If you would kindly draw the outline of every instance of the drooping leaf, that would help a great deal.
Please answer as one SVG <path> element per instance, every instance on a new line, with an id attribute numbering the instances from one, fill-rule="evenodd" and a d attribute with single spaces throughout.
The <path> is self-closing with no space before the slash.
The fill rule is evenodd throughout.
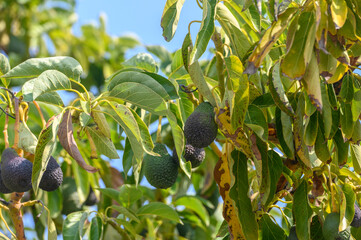
<path id="1" fill-rule="evenodd" d="M 331 13 L 333 21 L 336 26 L 336 28 L 340 28 L 345 24 L 347 17 L 348 8 L 345 0 L 332 0 L 331 9 Z"/>
<path id="2" fill-rule="evenodd" d="M 41 73 L 47 70 L 56 70 L 64 74 L 68 77 L 78 81 L 80 81 L 80 76 L 83 70 L 81 66 L 78 61 L 71 57 L 50 57 L 46 58 L 35 58 L 29 59 L 22 63 L 18 65 L 12 69 L 4 75 L 2 77 L 9 79 L 16 79 L 22 82 L 26 81 L 26 80 L 38 77 Z"/>
<path id="3" fill-rule="evenodd" d="M 209 216 L 206 209 L 203 205 L 201 201 L 195 197 L 191 196 L 183 196 L 175 200 L 174 204 L 177 206 L 183 206 L 195 212 L 202 220 L 205 224 L 207 227 L 210 223 L 210 221 Z"/>
<path id="4" fill-rule="evenodd" d="M 111 209 L 112 209 L 116 210 L 119 214 L 123 214 L 123 215 L 131 220 L 136 221 L 134 222 L 140 223 L 140 220 L 139 219 L 134 212 L 130 209 L 120 206 L 117 205 L 113 205 L 108 207 Z"/>
<path id="5" fill-rule="evenodd" d="M 298 27 L 294 37 L 295 41 L 294 40 L 291 47 L 288 51 L 286 55 L 281 64 L 281 69 L 283 74 L 287 75 L 290 79 L 297 79 L 301 78 L 305 74 L 307 65 L 310 63 L 311 57 L 313 52 L 313 48 L 315 40 L 316 29 L 315 18 L 315 14 L 312 12 L 308 12 L 304 11 L 300 16 L 298 22 Z"/>
<path id="6" fill-rule="evenodd" d="M 361 146 L 357 144 L 351 144 L 351 148 L 350 148 L 352 160 L 353 166 L 356 173 L 361 174 Z"/>
<path id="7" fill-rule="evenodd" d="M 265 32 L 255 49 L 252 53 L 248 59 L 248 64 L 246 68 L 245 73 L 254 74 L 260 66 L 274 44 L 287 27 L 289 22 L 297 12 L 299 10 L 296 8 L 289 8 L 279 16 L 277 21 L 273 23 L 271 27 L 265 31 Z"/>
<path id="8" fill-rule="evenodd" d="M 340 93 L 341 98 L 347 103 L 350 103 L 353 99 L 354 97 L 353 78 L 351 74 L 346 74 L 342 79 L 342 83 Z"/>
<path id="9" fill-rule="evenodd" d="M 264 202 L 266 207 L 267 206 L 272 203 L 272 201 L 276 192 L 277 186 L 277 184 L 281 176 L 283 168 L 283 163 L 281 157 L 274 151 L 269 151 L 267 152 L 269 161 L 268 160 L 269 181 L 267 181 L 267 187 L 264 195 L 263 197 L 268 200 Z"/>
<path id="10" fill-rule="evenodd" d="M 261 217 L 260 224 L 262 231 L 262 239 L 269 240 L 282 240 L 286 239 L 286 234 L 282 228 L 272 221 L 269 215 L 265 214 Z"/>
<path id="11" fill-rule="evenodd" d="M 104 114 L 104 113 L 100 112 L 102 111 L 102 108 L 98 105 L 92 109 L 91 112 L 89 110 L 88 112 L 84 111 L 86 114 L 90 114 L 93 119 L 95 123 L 99 129 L 106 137 L 111 138 L 111 133 L 109 125 Z"/>
<path id="12" fill-rule="evenodd" d="M 176 31 L 181 11 L 185 0 L 167 0 L 163 11 L 161 23 L 161 26 L 163 30 L 163 36 L 167 42 L 171 41 Z"/>
<path id="13" fill-rule="evenodd" d="M 50 214 L 48 213 L 47 223 L 48 233 L 48 239 L 56 239 L 57 237 L 57 232 L 55 224 L 52 219 Z"/>
<path id="14" fill-rule="evenodd" d="M 268 137 L 268 125 L 265 117 L 264 114 L 261 109 L 256 106 L 252 104 L 248 106 L 248 109 L 244 122 L 250 129 L 252 129 L 257 136 L 265 141 L 267 141 Z"/>
<path id="15" fill-rule="evenodd" d="M 35 152 L 36 147 L 37 143 L 37 139 L 36 137 L 31 131 L 27 125 L 26 122 L 22 122 L 20 123 L 19 132 L 19 143 L 18 147 L 25 150 L 27 152 L 34 154 Z"/>
<path id="16" fill-rule="evenodd" d="M 89 239 L 92 240 L 96 240 L 101 239 L 103 232 L 103 225 L 102 220 L 99 216 L 95 216 L 91 221 L 91 223 L 89 235 Z"/>
<path id="17" fill-rule="evenodd" d="M 277 138 L 280 143 L 282 149 L 286 156 L 292 159 L 294 158 L 293 134 L 292 127 L 292 122 L 289 116 L 287 115 L 278 108 L 276 108 L 275 116 L 276 126 L 276 132 Z M 288 140 L 293 139 L 290 141 Z M 285 138 L 288 137 L 288 139 Z"/>
<path id="18" fill-rule="evenodd" d="M 318 122 L 319 124 L 318 117 L 318 112 L 315 112 L 308 118 L 305 126 L 304 137 L 304 141 L 307 146 L 312 146 L 315 144 L 318 130 L 319 127 Z"/>
<path id="19" fill-rule="evenodd" d="M 41 132 L 39 136 L 37 145 L 35 151 L 35 155 L 33 164 L 32 179 L 32 184 L 34 192 L 37 193 L 39 184 L 46 169 L 48 162 L 55 147 L 56 143 L 56 138 L 59 127 L 62 117 L 63 113 L 60 113 L 49 120 L 45 127 Z"/>
<path id="20" fill-rule="evenodd" d="M 96 168 L 87 164 L 80 153 L 80 152 L 74 138 L 73 133 L 73 129 L 71 112 L 68 109 L 63 115 L 63 117 L 58 130 L 57 134 L 59 138 L 59 141 L 62 146 L 69 154 L 78 164 L 81 167 L 87 171 L 93 173 L 99 170 Z"/>
<path id="21" fill-rule="evenodd" d="M 231 155 L 234 161 L 234 163 L 232 171 L 236 179 L 234 184 L 230 191 L 230 196 L 236 204 L 238 211 L 238 215 L 241 226 L 246 239 L 254 240 L 258 240 L 258 226 L 254 212 L 252 210 L 251 200 L 248 196 L 249 187 L 248 180 L 247 162 L 247 158 L 242 152 L 238 151 L 233 151 Z"/>
<path id="22" fill-rule="evenodd" d="M 310 239 L 310 223 L 312 214 L 312 210 L 309 205 L 308 200 L 308 196 L 307 183 L 304 179 L 299 186 L 297 188 L 294 194 L 293 205 L 293 214 L 296 224 L 296 230 L 297 236 L 301 239 Z"/>
<path id="23" fill-rule="evenodd" d="M 308 96 L 311 101 L 311 102 L 317 109 L 317 110 L 321 112 L 323 107 L 322 97 L 321 92 L 321 87 L 320 83 L 319 70 L 316 56 L 314 52 L 313 52 L 309 63 L 307 67 L 306 72 L 304 76 L 304 80 L 306 84 L 306 89 Z"/>
<path id="24" fill-rule="evenodd" d="M 217 1 L 215 0 L 204 0 L 203 3 L 203 17 L 201 26 L 196 39 L 195 44 L 191 53 L 190 54 L 189 64 L 191 65 L 201 57 L 204 52 L 205 52 L 212 35 L 214 31 L 215 25 L 214 26 L 215 18 L 215 12 Z"/>
<path id="25" fill-rule="evenodd" d="M 340 166 L 344 165 L 347 161 L 348 156 L 349 142 L 344 142 L 341 131 L 339 129 L 333 137 L 334 142 L 336 146 L 336 151 L 338 163 Z"/>

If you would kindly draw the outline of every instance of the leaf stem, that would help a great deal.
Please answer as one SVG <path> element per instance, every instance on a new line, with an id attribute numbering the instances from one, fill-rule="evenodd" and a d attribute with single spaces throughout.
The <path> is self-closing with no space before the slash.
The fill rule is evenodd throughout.
<path id="1" fill-rule="evenodd" d="M 43 114 L 39 105 L 36 101 L 33 101 L 34 104 L 40 116 L 42 123 L 42 127 L 44 128 L 46 124 L 46 122 L 44 118 Z"/>
<path id="2" fill-rule="evenodd" d="M 219 157 L 223 156 L 222 155 L 222 153 L 214 142 L 213 141 L 210 145 L 211 149 L 215 152 L 213 153 L 217 153 L 215 154 Z"/>
<path id="3" fill-rule="evenodd" d="M 88 92 L 84 85 L 77 81 L 71 78 L 69 78 L 72 83 L 75 83 L 83 89 L 86 94 L 87 98 L 87 100 L 90 100 L 90 97 Z"/>
<path id="4" fill-rule="evenodd" d="M 162 122 L 161 124 L 162 120 L 162 116 L 159 116 L 158 122 L 158 126 L 156 136 L 156 143 L 161 143 L 162 141 L 161 132 L 162 126 Z"/>
<path id="5" fill-rule="evenodd" d="M 16 236 L 11 230 L 7 223 L 2 214 L 2 210 L 0 208 L 0 218 L 3 222 L 5 226 L 12 236 L 12 237 L 16 239 Z"/>

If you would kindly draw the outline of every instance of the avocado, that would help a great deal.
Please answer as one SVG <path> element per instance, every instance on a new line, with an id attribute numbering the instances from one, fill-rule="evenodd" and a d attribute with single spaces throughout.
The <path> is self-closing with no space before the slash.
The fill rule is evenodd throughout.
<path id="1" fill-rule="evenodd" d="M 32 168 L 33 164 L 25 158 L 20 157 L 13 148 L 8 148 L 3 151 L 1 158 L 1 177 L 4 184 L 8 189 L 14 192 L 24 192 L 29 191 L 32 187 L 31 179 L 32 177 Z"/>
<path id="2" fill-rule="evenodd" d="M 189 144 L 186 144 L 185 147 L 184 153 L 184 157 L 186 160 L 191 162 L 192 168 L 198 167 L 203 161 L 205 157 L 205 150 L 202 148 L 196 148 Z"/>
<path id="3" fill-rule="evenodd" d="M 175 182 L 177 178 L 178 172 L 178 166 L 170 155 L 167 151 L 166 147 L 162 144 L 156 143 L 153 151 L 161 156 L 146 155 L 143 160 L 144 174 L 149 183 L 153 186 L 157 188 L 165 189 L 171 187 Z"/>
<path id="4" fill-rule="evenodd" d="M 68 215 L 70 213 L 82 210 L 82 204 L 81 204 L 79 199 L 79 195 L 77 191 L 77 186 L 75 180 L 71 177 L 65 177 L 61 186 L 63 198 L 63 205 L 62 214 Z"/>
<path id="5" fill-rule="evenodd" d="M 354 207 L 355 208 L 355 212 L 353 220 L 350 225 L 353 227 L 358 228 L 361 226 L 361 211 L 359 207 L 355 204 Z"/>
<path id="6" fill-rule="evenodd" d="M 197 148 L 204 148 L 211 144 L 215 140 L 217 133 L 218 127 L 214 119 L 215 115 L 213 106 L 207 102 L 203 102 L 194 110 L 192 114 L 188 117 L 184 126 L 184 134 L 187 140 L 187 143 Z"/>
<path id="7" fill-rule="evenodd" d="M 41 180 L 39 186 L 42 190 L 48 191 L 48 192 L 56 190 L 61 184 L 63 181 L 63 173 L 59 165 L 55 159 L 51 156 L 48 162 L 48 164 L 46 170 L 43 175 Z"/>
<path id="8" fill-rule="evenodd" d="M 4 184 L 2 180 L 1 173 L 1 168 L 0 171 L 0 193 L 6 194 L 11 193 L 13 192 L 7 188 Z"/>

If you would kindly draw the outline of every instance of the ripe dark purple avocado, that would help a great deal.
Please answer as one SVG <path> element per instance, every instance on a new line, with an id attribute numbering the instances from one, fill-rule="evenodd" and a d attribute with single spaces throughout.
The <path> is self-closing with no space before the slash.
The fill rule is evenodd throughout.
<path id="1" fill-rule="evenodd" d="M 216 139 L 218 127 L 214 119 L 215 115 L 213 106 L 208 102 L 201 103 L 187 119 L 184 128 L 184 133 L 187 140 L 187 143 L 197 148 L 204 148 L 208 146 Z"/>
<path id="2" fill-rule="evenodd" d="M 13 192 L 5 186 L 2 179 L 1 174 L 1 168 L 0 170 L 0 193 L 6 194 L 11 193 Z"/>
<path id="3" fill-rule="evenodd" d="M 189 144 L 186 144 L 185 147 L 184 157 L 186 160 L 191 162 L 192 168 L 198 167 L 203 161 L 205 157 L 205 150 L 202 148 L 196 148 Z"/>
<path id="4" fill-rule="evenodd" d="M 32 168 L 33 164 L 26 159 L 19 156 L 14 149 L 8 148 L 3 151 L 1 158 L 1 177 L 4 184 L 8 189 L 14 192 L 24 192 L 29 191 L 32 187 L 31 179 L 32 175 Z"/>
<path id="5" fill-rule="evenodd" d="M 355 208 L 355 212 L 353 220 L 350 225 L 353 227 L 357 228 L 361 226 L 361 211 L 359 207 L 355 204 L 354 207 Z"/>
<path id="6" fill-rule="evenodd" d="M 39 186 L 42 190 L 49 191 L 49 192 L 55 190 L 62 184 L 63 180 L 63 173 L 60 167 L 55 159 L 51 156 L 48 163 L 46 170 L 43 175 L 41 180 Z"/>

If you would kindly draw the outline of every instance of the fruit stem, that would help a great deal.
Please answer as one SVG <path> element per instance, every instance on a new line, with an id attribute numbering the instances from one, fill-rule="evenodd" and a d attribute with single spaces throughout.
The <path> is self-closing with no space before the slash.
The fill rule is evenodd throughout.
<path id="1" fill-rule="evenodd" d="M 42 124 L 43 129 L 44 128 L 46 124 L 46 122 L 42 113 L 41 109 L 39 105 L 36 101 L 33 101 L 34 104 L 40 116 Z"/>
<path id="2" fill-rule="evenodd" d="M 162 120 L 162 116 L 159 116 L 158 123 L 158 127 L 156 137 L 156 143 L 161 143 L 162 141 L 161 132 L 162 126 L 162 122 L 161 124 Z"/>
<path id="3" fill-rule="evenodd" d="M 14 100 L 15 119 L 14 132 L 14 144 L 13 146 L 16 151 L 18 149 L 19 137 L 19 130 L 20 122 L 19 105 L 19 99 L 15 97 Z"/>
<path id="4" fill-rule="evenodd" d="M 221 157 L 222 155 L 222 153 L 214 142 L 213 141 L 210 145 L 211 148 L 218 157 Z"/>
<path id="5" fill-rule="evenodd" d="M 7 132 L 8 126 L 9 118 L 7 114 L 6 114 L 5 118 L 5 122 L 3 131 L 5 146 L 5 148 L 9 148 L 9 143 L 8 134 L 8 130 Z M 7 113 L 9 111 L 9 107 L 7 107 L 6 110 Z"/>
<path id="6" fill-rule="evenodd" d="M 16 232 L 16 236 L 18 240 L 26 240 L 24 229 L 23 219 L 21 209 L 22 205 L 21 200 L 24 194 L 25 193 L 12 193 L 11 195 L 11 199 L 9 203 L 9 206 L 10 216 L 12 220 L 15 227 Z"/>

